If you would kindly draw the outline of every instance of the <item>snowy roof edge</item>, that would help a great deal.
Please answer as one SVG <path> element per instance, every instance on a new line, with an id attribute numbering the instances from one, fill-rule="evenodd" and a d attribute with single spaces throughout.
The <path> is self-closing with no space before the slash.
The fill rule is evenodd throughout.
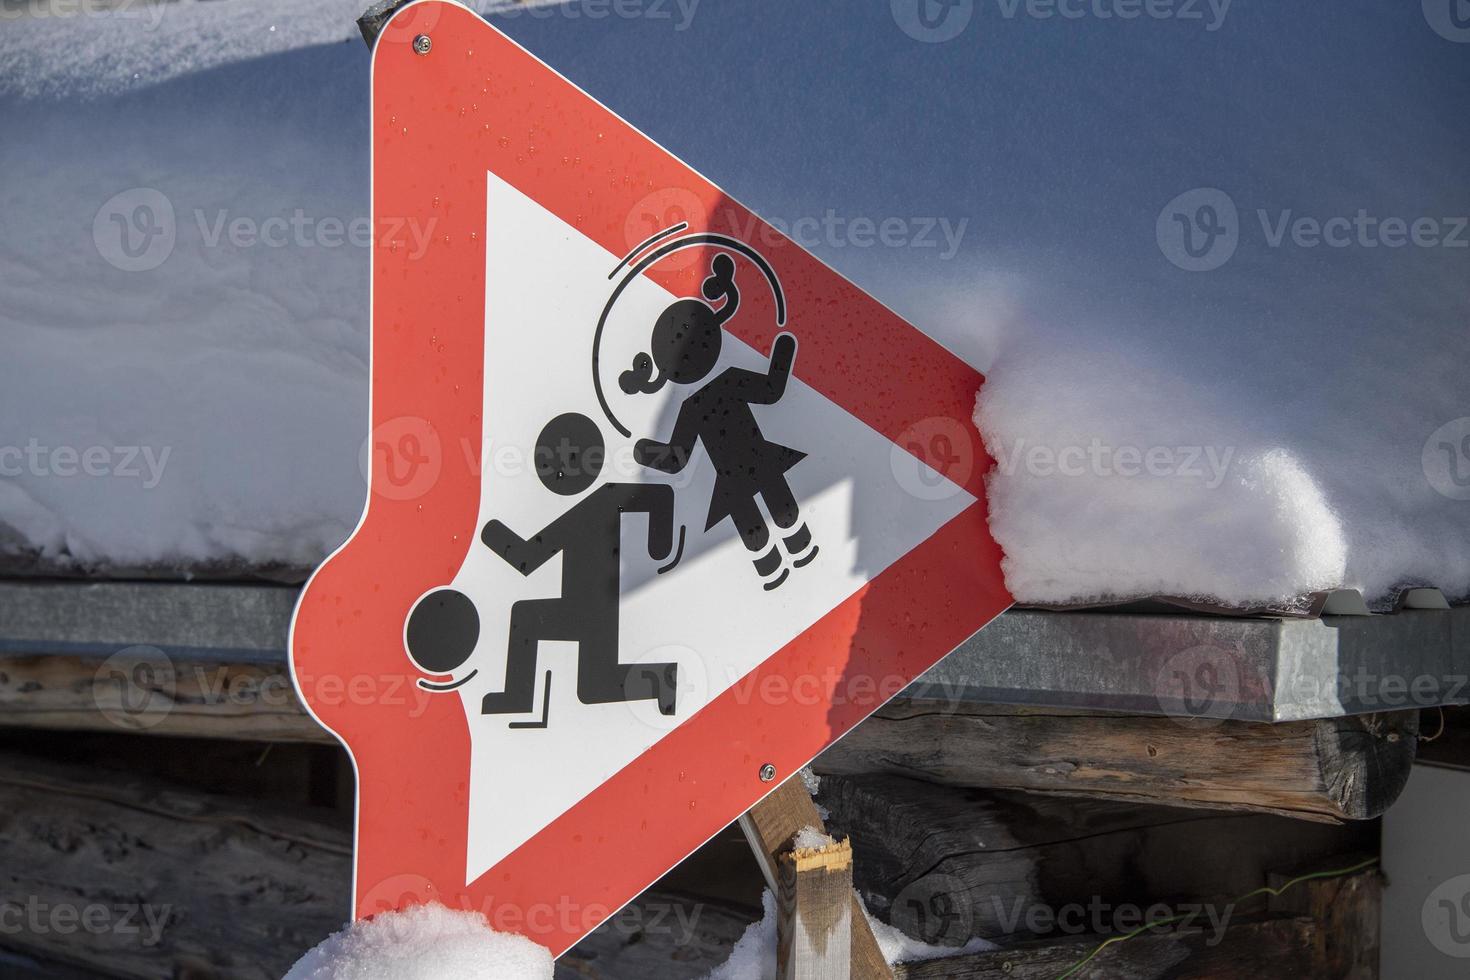
<path id="1" fill-rule="evenodd" d="M 1006 704 L 1273 722 L 1470 703 L 1470 606 L 1402 609 L 1392 615 L 1339 615 L 1326 608 L 1322 619 L 1219 617 L 1190 613 L 1012 609 L 970 639 L 905 690 L 906 697 L 951 703 Z M 276 585 L 225 583 L 34 581 L 0 580 L 0 656 L 64 655 L 103 659 L 129 647 L 149 646 L 178 661 L 251 663 L 285 670 L 287 632 L 298 589 Z M 1210 687 L 1191 698 L 1173 682 L 1208 675 Z"/>

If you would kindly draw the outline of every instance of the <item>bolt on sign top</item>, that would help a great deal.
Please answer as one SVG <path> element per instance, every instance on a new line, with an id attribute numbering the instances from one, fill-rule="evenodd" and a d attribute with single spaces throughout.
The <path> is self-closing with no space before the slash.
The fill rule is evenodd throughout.
<path id="1" fill-rule="evenodd" d="M 356 911 L 359 916 L 428 900 L 483 911 L 496 928 L 525 934 L 560 954 L 1010 605 L 986 520 L 983 475 L 991 463 L 969 421 L 981 376 L 461 5 L 425 0 L 399 10 L 377 40 L 373 69 L 372 429 L 360 456 L 371 488 L 360 526 L 307 584 L 292 624 L 292 668 L 303 702 L 350 750 L 358 772 Z M 428 247 L 411 249 L 402 229 L 433 226 Z"/>

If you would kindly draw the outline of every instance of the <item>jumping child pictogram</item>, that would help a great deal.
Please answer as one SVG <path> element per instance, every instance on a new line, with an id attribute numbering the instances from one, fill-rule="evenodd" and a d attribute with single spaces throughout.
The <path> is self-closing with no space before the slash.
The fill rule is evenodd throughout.
<path id="1" fill-rule="evenodd" d="M 622 516 L 632 513 L 649 514 L 648 554 L 659 562 L 673 550 L 674 492 L 668 485 L 606 483 L 527 540 L 498 520 L 488 521 L 480 534 L 483 543 L 523 575 L 529 575 L 558 553 L 562 555 L 562 592 L 559 597 L 521 600 L 511 606 L 504 690 L 483 696 L 482 714 L 519 714 L 533 711 L 539 641 L 569 641 L 578 643 L 577 694 L 584 705 L 654 699 L 663 716 L 675 713 L 677 663 L 626 665 L 619 662 L 619 550 Z M 535 467 L 543 485 L 563 497 L 581 494 L 597 480 L 605 457 L 604 441 L 596 424 L 585 416 L 569 412 L 553 419 L 542 430 L 536 446 Z M 412 612 L 406 631 L 410 654 L 421 665 L 452 669 L 469 658 L 478 632 L 451 645 L 464 654 L 448 658 L 434 647 L 443 637 L 437 619 L 469 601 L 453 590 L 443 589 L 426 596 Z M 543 723 L 517 723 L 512 727 L 545 727 Z"/>
<path id="2" fill-rule="evenodd" d="M 705 528 L 706 532 L 729 516 L 750 553 L 765 590 L 777 589 L 786 579 L 782 545 L 797 569 L 812 561 L 818 552 L 806 523 L 799 523 L 799 505 L 785 476 L 806 454 L 765 439 L 749 406 L 777 403 L 784 394 L 797 351 L 796 337 L 784 332 L 774 342 L 766 373 L 730 367 L 682 401 L 669 443 L 643 438 L 635 445 L 635 457 L 640 464 L 675 474 L 687 465 L 696 443 L 702 441 L 717 473 Z M 700 299 L 687 298 L 676 301 L 661 313 L 653 327 L 650 352 L 637 354 L 630 369 L 620 375 L 619 385 L 626 394 L 658 392 L 668 381 L 687 386 L 708 377 L 720 357 L 723 325 L 736 313 L 739 303 L 733 258 L 722 252 L 715 256 L 701 292 L 710 303 L 725 300 L 718 310 Z M 771 535 L 756 498 L 762 498 L 784 540 L 767 548 Z"/>

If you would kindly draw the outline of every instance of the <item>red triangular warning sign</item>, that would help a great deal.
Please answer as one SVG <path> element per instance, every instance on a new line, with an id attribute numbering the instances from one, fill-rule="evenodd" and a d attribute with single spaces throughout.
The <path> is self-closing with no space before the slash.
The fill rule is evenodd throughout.
<path id="1" fill-rule="evenodd" d="M 372 491 L 361 525 L 309 582 L 292 627 L 292 670 L 309 709 L 347 744 L 359 773 L 357 914 L 431 900 L 484 911 L 497 929 L 524 933 L 560 954 L 1009 605 L 985 513 L 983 475 L 990 463 L 969 421 L 981 376 L 463 7 L 427 0 L 399 11 L 376 44 L 373 84 L 372 434 L 362 452 Z"/>

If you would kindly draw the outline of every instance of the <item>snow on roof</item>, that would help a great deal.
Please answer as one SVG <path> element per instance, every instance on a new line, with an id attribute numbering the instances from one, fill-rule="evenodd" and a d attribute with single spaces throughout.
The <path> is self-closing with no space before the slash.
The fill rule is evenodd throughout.
<path id="1" fill-rule="evenodd" d="M 1235 606 L 1288 603 L 1305 593 L 1348 586 L 1380 600 L 1402 585 L 1436 585 L 1455 598 L 1470 592 L 1470 298 L 1465 289 L 1464 180 L 1470 149 L 1457 109 L 1470 97 L 1470 64 L 1409 5 L 1370 5 L 1323 16 L 1308 7 L 1236 5 L 1216 27 L 1144 19 L 1093 24 L 997 18 L 986 7 L 959 36 L 939 44 L 909 35 L 884 6 L 658 5 L 667 16 L 574 17 L 575 4 L 496 23 L 748 204 L 788 227 L 818 218 L 805 245 L 988 373 L 975 419 L 999 465 L 991 479 L 992 525 L 1017 599 L 1048 605 L 1164 594 Z M 367 215 L 367 54 L 353 24 L 363 0 L 182 2 L 75 16 L 25 16 L 0 30 L 0 107 L 12 136 L 0 142 L 0 325 L 9 372 L 0 393 L 0 562 L 41 571 L 304 572 L 349 533 L 363 501 L 368 256 L 350 230 Z M 166 215 L 175 232 L 160 263 L 105 246 L 110 215 Z M 1208 214 L 1232 219 L 1223 250 L 1194 259 L 1172 235 Z M 68 447 L 116 479 L 59 478 L 55 448 Z M 228 231 L 237 218 L 260 230 L 270 218 L 286 220 L 284 244 L 244 242 Z M 895 220 L 905 233 L 893 246 L 858 239 L 853 225 Z M 668 78 L 710 80 L 672 90 Z"/>

